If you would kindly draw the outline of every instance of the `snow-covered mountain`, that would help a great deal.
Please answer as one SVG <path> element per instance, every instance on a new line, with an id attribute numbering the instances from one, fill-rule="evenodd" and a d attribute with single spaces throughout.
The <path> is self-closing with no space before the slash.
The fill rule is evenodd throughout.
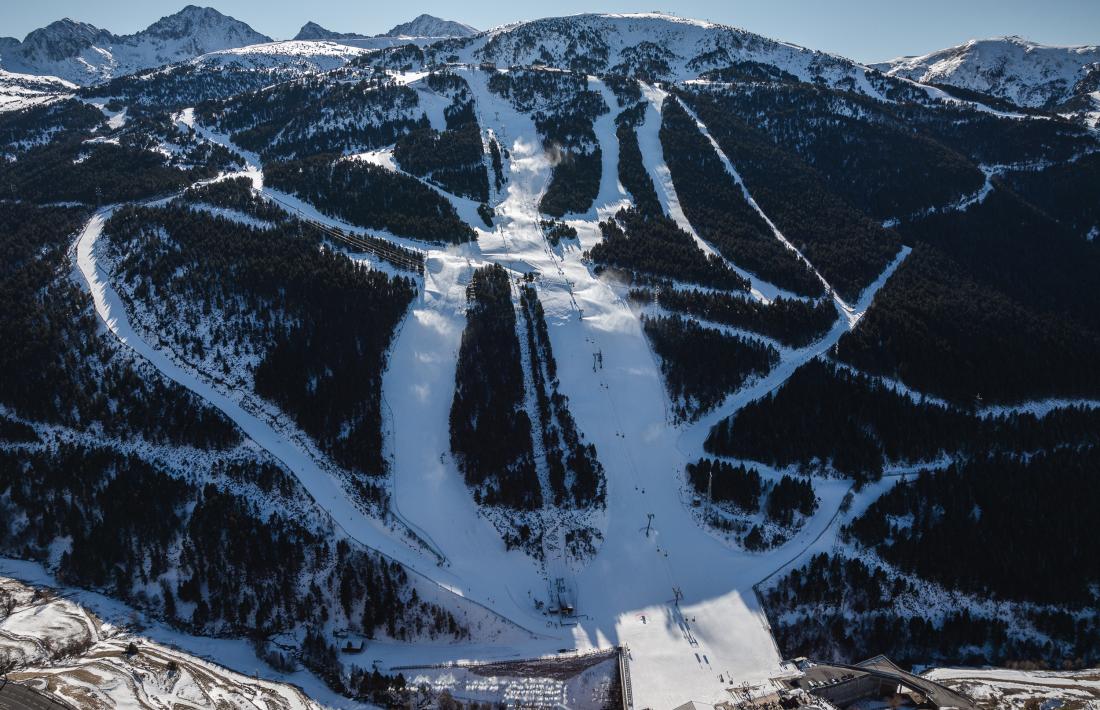
<path id="1" fill-rule="evenodd" d="M 416 39 L 440 39 L 458 37 L 468 37 L 477 34 L 478 30 L 468 25 L 454 21 L 446 20 L 426 14 L 422 14 L 408 22 L 399 24 L 387 32 L 374 36 L 351 32 L 338 32 L 330 30 L 312 21 L 306 23 L 293 39 L 300 40 L 352 41 L 358 46 L 383 47 L 398 44 L 397 40 Z"/>
<path id="2" fill-rule="evenodd" d="M 325 28 L 315 22 L 309 21 L 302 27 L 293 39 L 296 40 L 336 40 L 359 39 L 367 39 L 369 36 L 353 32 L 347 33 L 336 32 Z"/>
<path id="3" fill-rule="evenodd" d="M 735 27 L 661 13 L 587 14 L 542 19 L 502 26 L 472 38 L 457 54 L 462 61 L 489 61 L 499 66 L 539 65 L 597 73 L 619 73 L 652 79 L 683 80 L 696 78 L 708 70 L 746 61 L 775 66 L 805 81 L 823 80 L 828 84 L 876 94 L 867 83 L 868 69 L 841 57 L 774 40 Z"/>
<path id="4" fill-rule="evenodd" d="M 316 40 L 288 40 L 277 42 L 268 42 L 210 52 L 187 62 L 200 70 L 211 67 L 233 67 L 239 69 L 251 70 L 278 69 L 284 76 L 308 74 L 327 71 L 343 66 L 367 50 L 338 41 Z"/>
<path id="5" fill-rule="evenodd" d="M 41 71 L 85 71 L 88 85 L 1 69 L 0 114 L 0 338 L 34 346 L 1 350 L 0 445 L 0 663 L 15 656 L 17 678 L 56 697 L 102 697 L 102 704 L 263 705 L 314 710 L 298 690 L 239 674 L 289 681 L 330 707 L 520 703 L 531 707 L 724 707 L 735 693 L 765 705 L 778 684 L 821 676 L 793 656 L 854 662 L 878 653 L 941 670 L 927 677 L 1001 708 L 1084 696 L 1071 686 L 1096 675 L 957 670 L 957 663 L 1100 666 L 1100 547 L 1063 543 L 1090 539 L 1100 501 L 1100 371 L 1100 132 L 972 90 L 924 85 L 844 58 L 723 25 L 657 13 L 558 16 L 462 35 L 428 15 L 374 37 L 305 24 L 294 40 L 270 41 L 211 11 L 189 8 L 128 39 L 70 19 L 0 46 L 0 63 L 32 55 Z M 1068 91 L 1080 103 L 1100 95 L 1100 62 Z M 1041 74 L 1042 52 L 1004 67 L 1018 81 Z M 50 601 L 26 585 L 61 585 L 66 597 Z M 159 644 L 165 643 L 224 662 L 232 672 Z M 1058 114 L 1092 112 L 1055 97 Z"/>
<path id="6" fill-rule="evenodd" d="M 872 66 L 890 75 L 928 83 L 941 83 L 991 94 L 1011 101 L 1021 106 L 1052 108 L 1077 96 L 1097 90 L 1096 85 L 1100 70 L 1100 47 L 1094 45 L 1061 47 L 1038 44 L 1017 36 L 968 41 L 964 44 L 939 50 L 922 56 L 898 58 Z"/>
<path id="7" fill-rule="evenodd" d="M 469 37 L 478 33 L 478 29 L 456 21 L 446 20 L 427 14 L 421 14 L 411 21 L 397 25 L 381 36 L 390 37 Z"/>
<path id="8" fill-rule="evenodd" d="M 213 51 L 271 41 L 245 23 L 210 8 L 187 6 L 179 12 L 162 18 L 144 30 L 130 35 L 116 35 L 107 30 L 66 18 L 31 32 L 21 43 L 8 38 L 0 47 L 0 66 L 7 71 L 27 74 L 56 76 L 77 84 L 87 85 L 139 70 L 185 60 Z"/>

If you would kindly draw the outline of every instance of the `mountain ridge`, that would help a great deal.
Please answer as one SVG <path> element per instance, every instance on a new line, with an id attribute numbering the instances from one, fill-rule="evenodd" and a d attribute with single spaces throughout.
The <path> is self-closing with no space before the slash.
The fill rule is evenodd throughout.
<path id="1" fill-rule="evenodd" d="M 1100 547 L 1087 544 L 1100 503 L 1100 280 L 1100 134 L 1059 115 L 965 89 L 888 76 L 861 63 L 725 25 L 657 13 L 587 14 L 508 24 L 468 37 L 355 36 L 307 22 L 298 38 L 217 50 L 84 87 L 0 70 L 15 109 L 0 113 L 0 289 L 6 304 L 0 322 L 0 412 L 0 575 L 13 560 L 31 560 L 70 589 L 101 592 L 167 633 L 203 634 L 202 653 L 320 689 L 331 706 L 551 705 L 595 710 L 627 698 L 640 707 L 725 707 L 733 695 L 814 707 L 805 657 L 850 664 L 882 654 L 902 665 L 1100 666 Z M 101 681 L 89 681 L 70 645 L 45 642 L 66 668 L 23 662 L 16 682 L 76 671 L 90 693 L 139 672 L 162 704 L 201 705 L 185 659 L 162 671 L 115 639 Z M 107 48 L 118 71 L 126 43 L 102 29 L 67 19 L 40 36 L 44 64 Z M 193 52 L 209 14 L 197 7 L 143 31 L 141 47 Z M 0 577 L 0 654 L 53 630 L 62 614 L 9 615 Z M 893 682 L 878 689 L 882 707 L 898 703 Z"/>
<path id="2" fill-rule="evenodd" d="M 1016 35 L 1006 36 L 976 39 L 921 55 L 906 56 L 868 65 L 890 76 L 928 83 L 940 83 L 990 94 L 1030 108 L 1055 108 L 1087 93 L 1100 75 L 1100 45 L 1044 45 Z"/>
<path id="3" fill-rule="evenodd" d="M 422 13 L 412 20 L 395 26 L 380 36 L 393 37 L 468 37 L 480 33 L 477 29 L 471 26 L 460 22 L 444 19 L 424 13 Z"/>
<path id="4" fill-rule="evenodd" d="M 320 40 L 363 39 L 368 39 L 370 36 L 352 32 L 343 33 L 330 30 L 313 21 L 307 21 L 292 39 L 313 41 Z"/>
<path id="5" fill-rule="evenodd" d="M 328 29 L 313 21 L 306 22 L 295 36 L 293 40 L 326 40 L 330 41 L 353 40 L 365 40 L 387 38 L 436 38 L 440 39 L 469 37 L 479 33 L 477 29 L 463 23 L 444 19 L 427 14 L 421 14 L 409 22 L 401 23 L 382 34 L 369 35 L 353 32 L 339 32 Z"/>
<path id="6" fill-rule="evenodd" d="M 0 65 L 5 70 L 18 73 L 54 76 L 78 84 L 90 84 L 124 74 L 192 58 L 209 52 L 271 41 L 270 37 L 257 32 L 246 23 L 207 7 L 188 5 L 176 13 L 161 18 L 143 30 L 129 35 L 118 35 L 90 24 L 65 18 L 30 32 L 22 42 L 7 38 Z"/>

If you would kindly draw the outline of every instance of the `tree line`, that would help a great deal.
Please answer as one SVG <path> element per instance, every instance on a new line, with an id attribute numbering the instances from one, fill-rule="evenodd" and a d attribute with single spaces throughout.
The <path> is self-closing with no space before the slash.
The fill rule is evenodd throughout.
<path id="1" fill-rule="evenodd" d="M 1100 373 L 1094 365 L 1100 349 L 1100 336 L 1066 311 L 1043 309 L 1018 301 L 997 288 L 977 280 L 955 260 L 932 245 L 918 244 L 880 291 L 860 327 L 844 335 L 838 343 L 838 358 L 863 370 L 900 379 L 914 389 L 970 406 L 976 402 L 1013 402 L 1034 398 L 1095 396 L 1100 390 Z M 1083 302 L 1090 301 L 1093 279 L 1076 280 Z M 999 245 L 989 253 L 990 264 L 1003 260 L 1007 245 Z M 1034 276 L 1019 276 L 1044 283 L 1037 275 L 1047 267 L 1039 266 Z M 1040 258 L 1045 262 L 1056 258 L 1050 253 Z"/>
<path id="2" fill-rule="evenodd" d="M 381 380 L 393 334 L 415 293 L 413 281 L 358 265 L 342 254 L 317 248 L 323 236 L 317 230 L 289 220 L 262 229 L 181 207 L 120 209 L 104 229 L 112 249 L 119 256 L 118 269 L 126 293 L 161 322 L 165 335 L 176 340 L 181 351 L 210 368 L 227 367 L 230 359 L 243 351 L 258 353 L 252 375 L 255 393 L 277 405 L 341 465 L 370 476 L 384 473 L 381 425 Z M 210 331 L 207 339 L 195 339 L 192 334 Z"/>
<path id="3" fill-rule="evenodd" d="M 753 197 L 786 238 L 795 244 L 843 297 L 852 301 L 886 268 L 900 247 L 897 235 L 861 213 L 831 191 L 822 179 L 795 155 L 774 145 L 748 124 L 737 118 L 722 98 L 703 91 L 693 92 L 682 91 L 677 94 L 692 106 L 729 159 L 733 162 Z"/>
<path id="4" fill-rule="evenodd" d="M 660 135 L 666 161 L 685 214 L 702 238 L 715 246 L 726 258 L 763 279 L 794 293 L 807 296 L 821 296 L 824 289 L 807 265 L 775 238 L 767 224 L 751 207 L 721 161 L 713 146 L 699 130 L 689 115 L 675 98 L 671 97 L 664 102 Z"/>
<path id="5" fill-rule="evenodd" d="M 704 327 L 691 320 L 674 316 L 642 317 L 643 328 L 654 350 L 660 359 L 663 378 L 677 418 L 690 421 L 722 402 L 727 395 L 737 390 L 752 376 L 763 376 L 779 362 L 779 354 L 775 349 L 756 340 L 726 334 L 718 330 Z"/>
<path id="6" fill-rule="evenodd" d="M 428 127 L 417 128 L 398 137 L 394 149 L 394 157 L 404 170 L 428 179 L 449 192 L 482 202 L 487 202 L 489 197 L 488 173 L 484 161 L 484 149 L 480 128 L 466 81 L 455 74 L 434 72 L 426 80 L 430 88 L 440 93 L 453 94 L 452 103 L 443 110 L 447 129 L 441 132 Z"/>
<path id="7" fill-rule="evenodd" d="M 707 255 L 700 249 L 691 236 L 678 227 L 674 221 L 660 214 L 646 214 L 632 208 L 623 208 L 613 218 L 601 222 L 599 226 L 603 239 L 587 252 L 587 257 L 602 268 L 612 267 L 644 277 L 649 276 L 659 279 L 673 279 L 715 288 L 746 291 L 749 283 L 733 270 L 718 255 Z"/>
<path id="8" fill-rule="evenodd" d="M 765 591 L 766 608 L 779 645 L 786 657 L 828 658 L 853 663 L 882 653 L 904 666 L 919 663 L 1013 666 L 1020 663 L 1032 667 L 1085 668 L 1096 664 L 1100 645 L 1100 627 L 1094 614 L 1075 620 L 1067 614 L 1042 610 L 1031 612 L 1014 606 L 1012 622 L 983 613 L 981 607 L 944 610 L 919 607 L 919 582 L 886 572 L 859 559 L 821 553 L 789 573 Z M 1050 637 L 1045 640 L 1031 629 Z"/>
<path id="9" fill-rule="evenodd" d="M 221 208 L 231 209 L 267 222 L 279 222 L 289 218 L 284 210 L 259 196 L 254 189 L 251 178 L 241 176 L 219 180 L 187 188 L 183 194 L 184 200 L 193 203 L 199 203 Z"/>
<path id="10" fill-rule="evenodd" d="M 761 461 L 780 467 L 795 465 L 808 467 L 819 461 L 858 481 L 878 479 L 886 463 L 930 461 L 945 455 L 970 457 L 997 451 L 1024 454 L 1064 447 L 1100 445 L 1100 410 L 1070 407 L 1040 417 L 1030 414 L 1009 414 L 984 417 L 933 402 L 913 400 L 864 375 L 855 374 L 818 358 L 800 367 L 780 389 L 750 404 L 714 427 L 705 442 L 706 449 L 715 454 Z"/>
<path id="11" fill-rule="evenodd" d="M 636 132 L 638 126 L 644 122 L 647 103 L 639 102 L 619 114 L 616 118 L 616 134 L 619 146 L 618 173 L 620 182 L 628 191 L 638 212 L 647 216 L 665 216 L 649 173 L 645 168 Z"/>
<path id="12" fill-rule="evenodd" d="M 530 362 L 531 377 L 534 387 L 544 450 L 549 472 L 549 481 L 555 505 L 583 508 L 596 505 L 603 505 L 606 493 L 604 470 L 593 444 L 584 442 L 569 408 L 569 399 L 559 392 L 556 366 L 542 305 L 533 286 L 525 284 L 521 289 L 521 303 Z"/>
<path id="13" fill-rule="evenodd" d="M 1090 153 L 1075 161 L 1053 165 L 1041 170 L 1021 170 L 1008 172 L 1004 177 L 1004 181 L 1015 193 L 1048 216 L 1060 223 L 1076 236 L 1088 238 L 1091 233 L 1094 242 L 1097 235 L 1091 231 L 1100 228 L 1100 153 Z"/>
<path id="14" fill-rule="evenodd" d="M 304 627 L 342 626 L 371 638 L 383 634 L 393 638 L 464 638 L 468 632 L 452 614 L 419 599 L 403 567 L 343 540 L 331 540 L 331 532 L 276 510 L 262 512 L 255 502 L 208 483 L 202 486 L 175 477 L 143 459 L 108 449 L 63 445 L 54 450 L 0 451 L 0 488 L 8 502 L 0 516 L 3 553 L 46 563 L 56 542 L 67 539 L 72 542 L 58 559 L 56 573 L 65 583 L 106 592 L 134 606 L 163 617 L 172 625 L 192 632 L 264 636 Z"/>
<path id="15" fill-rule="evenodd" d="M 793 152 L 822 178 L 827 188 L 877 221 L 907 216 L 929 207 L 949 204 L 980 188 L 985 176 L 965 155 L 899 117 L 897 104 L 890 106 L 861 95 L 816 84 L 790 82 L 726 84 L 716 98 L 731 118 L 752 127 L 776 148 Z M 915 106 L 908 110 L 925 118 L 922 122 L 937 120 L 941 110 Z"/>
<path id="16" fill-rule="evenodd" d="M 395 83 L 384 74 L 358 81 L 333 81 L 323 76 L 312 76 L 282 83 L 249 93 L 237 95 L 222 101 L 205 102 L 196 106 L 196 116 L 203 123 L 230 135 L 237 145 L 260 154 L 266 163 L 279 160 L 300 159 L 316 155 L 369 150 L 393 143 L 403 133 L 430 125 L 420 108 L 415 89 Z"/>
<path id="17" fill-rule="evenodd" d="M 481 504 L 506 506 L 524 511 L 542 506 L 542 497 L 535 468 L 530 421 L 524 407 L 525 391 L 515 313 L 511 298 L 511 285 L 508 272 L 498 264 L 475 269 L 467 293 L 467 324 L 463 333 L 456 366 L 455 391 L 450 413 L 450 437 L 451 449 L 468 485 L 475 490 L 475 498 Z"/>
<path id="18" fill-rule="evenodd" d="M 387 230 L 399 235 L 441 244 L 466 242 L 476 239 L 475 231 L 459 217 L 453 205 L 444 197 L 416 179 L 367 162 L 330 155 L 316 155 L 305 159 L 268 163 L 265 168 L 265 178 L 271 186 L 294 194 L 326 213 L 362 227 Z"/>
<path id="19" fill-rule="evenodd" d="M 1096 479 L 1100 464 L 1100 448 L 1061 448 L 1023 458 L 1011 455 L 977 456 L 938 472 L 924 471 L 917 477 L 901 482 L 871 505 L 848 529 L 853 537 L 903 569 L 940 584 L 982 597 L 1083 608 L 1095 606 L 1100 575 L 1100 553 L 1094 545 L 1075 543 L 1090 538 L 1100 494 Z"/>
<path id="20" fill-rule="evenodd" d="M 764 304 L 742 293 L 735 294 L 712 291 L 659 287 L 656 292 L 657 303 L 664 309 L 692 315 L 714 322 L 751 330 L 775 339 L 786 346 L 801 347 L 820 339 L 827 333 L 838 316 L 832 299 L 821 299 L 810 301 L 779 296 L 768 304 Z"/>
<path id="21" fill-rule="evenodd" d="M 67 251 L 90 213 L 82 208 L 41 207 L 5 202 L 0 203 L 0 296 L 7 306 L 0 315 L 0 340 L 8 344 L 0 350 L 0 367 L 6 374 L 0 381 L 0 400 L 16 416 L 120 438 L 139 437 L 160 443 L 220 449 L 238 444 L 240 434 L 220 412 L 207 407 L 181 387 L 163 378 L 149 366 L 139 363 L 108 334 L 102 333 L 89 296 L 70 276 Z"/>

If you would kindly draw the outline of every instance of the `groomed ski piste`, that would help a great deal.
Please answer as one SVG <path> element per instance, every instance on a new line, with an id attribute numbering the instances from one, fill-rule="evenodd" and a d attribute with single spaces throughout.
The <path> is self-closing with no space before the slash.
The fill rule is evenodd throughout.
<path id="1" fill-rule="evenodd" d="M 781 363 L 765 376 L 751 381 L 694 424 L 670 425 L 668 401 L 658 365 L 635 313 L 581 258 L 601 238 L 597 223 L 631 201 L 617 179 L 618 150 L 613 114 L 600 117 L 593 127 L 603 150 L 601 193 L 589 213 L 566 217 L 579 233 L 579 245 L 551 246 L 540 229 L 538 206 L 552 169 L 531 118 L 488 90 L 483 72 L 454 67 L 471 85 L 482 130 L 492 132 L 508 150 L 506 187 L 498 199 L 494 230 L 478 229 L 477 243 L 428 249 L 422 287 L 393 343 L 382 389 L 391 414 L 386 426 L 393 512 L 428 545 L 417 545 L 401 527 L 369 516 L 349 498 L 336 474 L 308 447 L 231 392 L 226 392 L 140 337 L 97 255 L 97 241 L 110 210 L 95 214 L 76 242 L 76 261 L 106 328 L 160 371 L 226 413 L 250 437 L 284 464 L 348 536 L 401 562 L 418 575 L 506 620 L 516 630 L 493 641 L 427 646 L 372 641 L 370 655 L 383 671 L 408 665 L 539 657 L 567 649 L 627 647 L 633 700 L 636 707 L 672 708 L 690 700 L 711 704 L 732 699 L 730 689 L 746 684 L 762 686 L 787 672 L 754 592 L 754 585 L 824 543 L 851 484 L 849 480 L 815 478 L 819 509 L 787 543 L 761 554 L 736 549 L 694 521 L 684 483 L 684 465 L 703 455 L 702 441 L 713 424 L 781 386 L 801 364 L 828 352 L 844 332 L 856 327 L 877 292 L 909 253 L 904 248 L 853 305 L 837 301 L 838 319 L 825 337 L 805 348 L 783 350 Z M 594 518 L 604 536 L 593 559 L 573 567 L 555 559 L 540 563 L 518 550 L 506 551 L 499 532 L 479 510 L 449 452 L 448 415 L 453 395 L 457 353 L 465 324 L 466 290 L 474 268 L 496 262 L 509 269 L 514 279 L 537 272 L 534 283 L 544 307 L 560 381 L 580 431 L 596 446 L 607 480 L 607 508 Z M 638 134 L 644 163 L 670 216 L 697 238 L 679 207 L 656 133 L 664 93 L 647 86 L 645 95 L 652 105 Z M 364 231 L 320 213 L 309 205 L 264 186 L 257 158 L 231 146 L 251 163 L 247 171 L 256 188 L 318 222 L 352 232 Z M 576 593 L 576 616 L 565 624 L 535 608 L 559 577 Z M 753 277 L 754 296 L 768 301 L 784 292 Z M 589 85 L 614 103 L 611 92 L 592 77 Z M 229 144 L 228 138 L 195 126 L 208 139 Z M 426 246 L 372 230 L 403 245 Z M 591 367 L 596 352 L 602 353 L 604 368 Z M 193 111 L 180 118 L 193 123 Z"/>

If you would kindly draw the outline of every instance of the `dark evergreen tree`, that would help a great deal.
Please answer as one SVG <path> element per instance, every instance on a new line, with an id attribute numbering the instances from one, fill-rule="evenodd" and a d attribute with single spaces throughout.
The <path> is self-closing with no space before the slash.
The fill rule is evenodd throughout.
<path id="1" fill-rule="evenodd" d="M 631 273 L 634 281 L 639 275 L 684 281 L 717 288 L 746 291 L 749 283 L 715 255 L 707 255 L 700 249 L 691 236 L 682 230 L 670 219 L 660 214 L 648 215 L 633 209 L 623 209 L 616 214 L 615 219 L 600 222 L 603 240 L 588 251 L 588 256 L 601 267 L 611 267 Z"/>
<path id="2" fill-rule="evenodd" d="M 450 414 L 450 434 L 451 448 L 468 484 L 476 490 L 481 502 L 490 505 L 503 505 L 519 509 L 533 509 L 542 505 L 542 494 L 534 466 L 530 422 L 523 405 L 525 394 L 515 312 L 512 302 L 510 277 L 503 267 L 495 265 L 475 270 L 468 291 L 467 323 L 458 357 L 455 392 Z"/>
<path id="3" fill-rule="evenodd" d="M 746 513 L 756 513 L 760 507 L 759 499 L 764 489 L 759 472 L 754 468 L 747 468 L 743 465 L 733 465 L 728 462 L 714 459 L 703 458 L 695 463 L 689 463 L 686 468 L 689 480 L 696 492 L 705 495 L 709 492 L 714 501 L 729 502 Z"/>
<path id="4" fill-rule="evenodd" d="M 269 164 L 265 167 L 265 180 L 274 187 L 293 193 L 327 213 L 363 227 L 388 230 L 400 235 L 437 243 L 460 243 L 477 239 L 474 230 L 462 221 L 450 201 L 416 179 L 370 163 L 328 155 L 318 155 L 307 159 Z"/>
<path id="5" fill-rule="evenodd" d="M 763 375 L 779 362 L 779 354 L 775 349 L 758 341 L 724 334 L 720 331 L 703 327 L 693 321 L 676 316 L 643 319 L 643 326 L 653 349 L 661 359 L 661 368 L 667 390 L 680 418 L 692 419 L 720 403 L 726 396 L 743 385 L 749 377 Z"/>

